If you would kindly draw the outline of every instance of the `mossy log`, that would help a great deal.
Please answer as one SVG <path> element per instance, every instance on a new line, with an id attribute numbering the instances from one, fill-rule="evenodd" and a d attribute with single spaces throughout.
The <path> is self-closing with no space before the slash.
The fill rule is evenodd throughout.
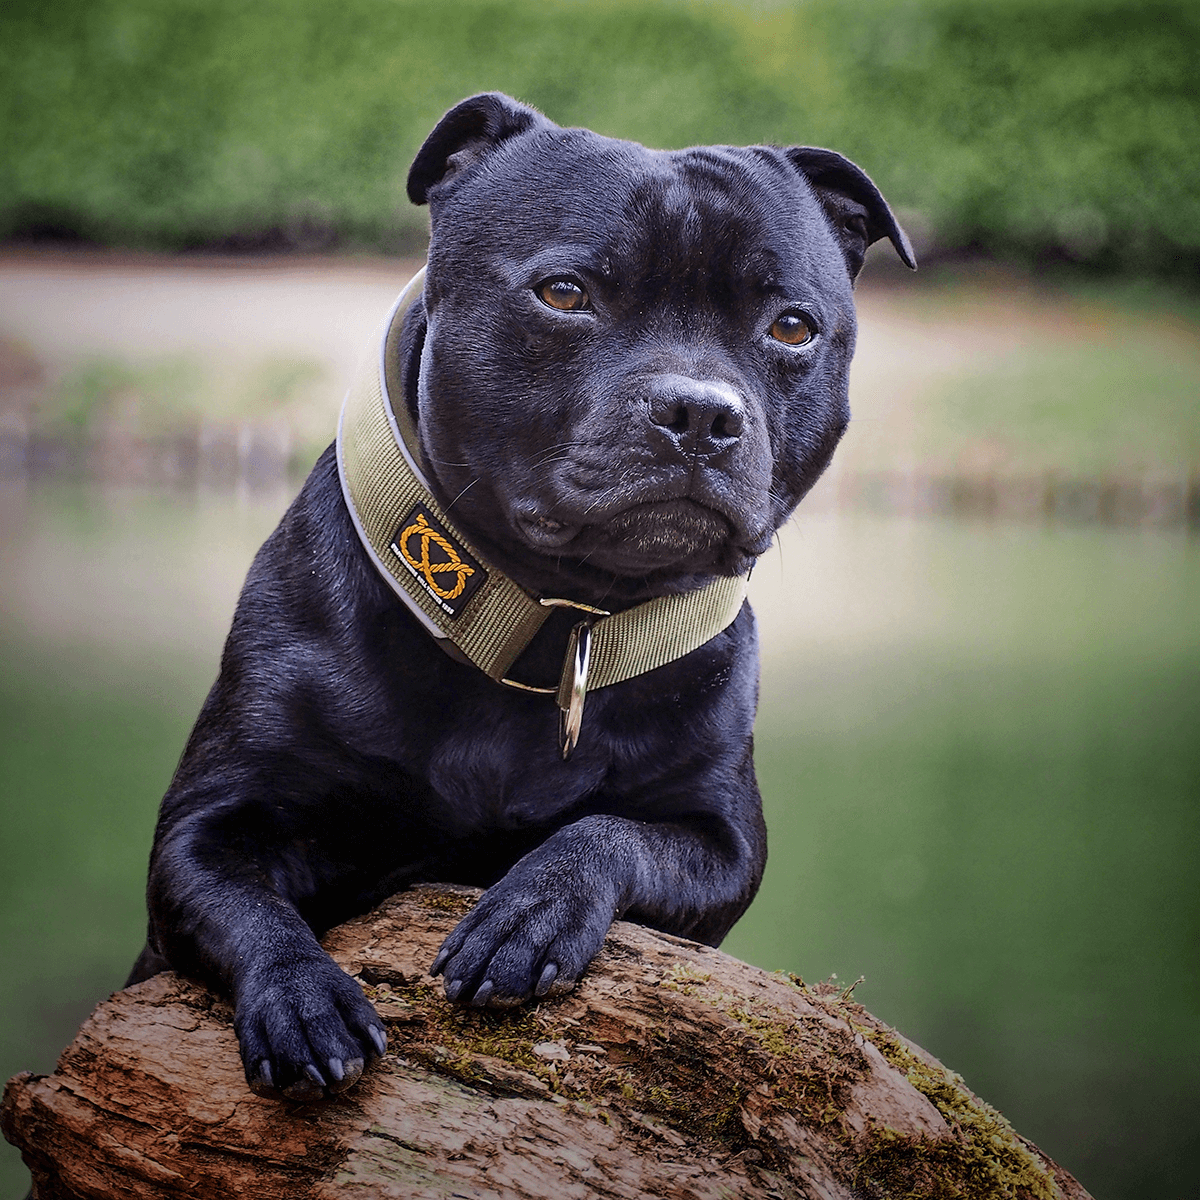
<path id="1" fill-rule="evenodd" d="M 325 947 L 363 986 L 389 1027 L 389 1052 L 351 1092 L 323 1103 L 286 1105 L 253 1096 L 243 1080 L 228 1006 L 202 987 L 168 973 L 117 994 L 96 1009 L 50 1076 L 19 1074 L 6 1087 L 2 1114 L 4 1135 L 23 1150 L 39 1200 L 242 1196 L 272 1200 L 402 1197 L 406 1200 L 623 1197 L 860 1200 L 867 1197 L 1085 1199 L 1088 1193 L 945 1068 L 837 989 L 759 970 L 710 948 L 619 922 L 576 993 L 525 1009 L 498 1011 L 455 1008 L 425 971 L 439 944 L 478 894 L 462 889 L 424 887 L 401 894 L 327 935 Z"/>

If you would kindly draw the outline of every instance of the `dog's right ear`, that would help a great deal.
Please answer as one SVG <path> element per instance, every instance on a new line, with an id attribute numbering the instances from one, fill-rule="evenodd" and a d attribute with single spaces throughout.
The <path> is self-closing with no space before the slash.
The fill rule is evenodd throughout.
<path id="1" fill-rule="evenodd" d="M 916 270 L 915 256 L 910 242 L 878 188 L 861 168 L 837 152 L 819 148 L 795 146 L 784 151 L 793 166 L 805 176 L 824 210 L 842 250 L 852 281 L 859 275 L 868 246 L 885 237 L 890 240 L 902 261 L 911 269 Z"/>
<path id="2" fill-rule="evenodd" d="M 408 196 L 414 204 L 425 204 L 438 187 L 456 177 L 504 141 L 548 121 L 539 112 L 501 93 L 484 93 L 462 101 L 445 114 L 423 144 L 411 166 L 407 182 Z"/>

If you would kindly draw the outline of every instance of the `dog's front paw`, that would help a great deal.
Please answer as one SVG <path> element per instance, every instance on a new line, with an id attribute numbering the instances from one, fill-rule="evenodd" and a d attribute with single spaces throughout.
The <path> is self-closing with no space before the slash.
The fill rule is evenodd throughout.
<path id="1" fill-rule="evenodd" d="M 357 983 L 322 953 L 281 964 L 264 964 L 243 981 L 239 991 L 235 1023 L 248 1085 L 257 1095 L 296 1101 L 310 1101 L 345 1090 L 358 1080 L 366 1064 L 385 1053 L 386 1036 L 382 1022 Z"/>
<path id="2" fill-rule="evenodd" d="M 445 994 L 450 1001 L 478 1006 L 509 1007 L 535 997 L 556 996 L 572 989 L 601 946 L 614 916 L 615 902 L 601 886 L 590 889 L 577 881 L 559 880 L 554 886 L 536 882 L 518 867 L 486 893 L 445 941 L 430 968 L 432 974 L 443 974 Z"/>

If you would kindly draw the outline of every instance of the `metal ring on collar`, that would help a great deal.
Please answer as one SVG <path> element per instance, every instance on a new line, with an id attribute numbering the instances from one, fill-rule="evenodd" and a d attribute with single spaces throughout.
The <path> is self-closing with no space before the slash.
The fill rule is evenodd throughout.
<path id="1" fill-rule="evenodd" d="M 569 758 L 578 741 L 586 695 L 591 646 L 591 632 L 590 621 L 581 621 L 572 630 L 568 646 L 566 667 L 570 670 L 568 705 L 564 708 L 560 706 L 560 746 L 564 760 Z"/>

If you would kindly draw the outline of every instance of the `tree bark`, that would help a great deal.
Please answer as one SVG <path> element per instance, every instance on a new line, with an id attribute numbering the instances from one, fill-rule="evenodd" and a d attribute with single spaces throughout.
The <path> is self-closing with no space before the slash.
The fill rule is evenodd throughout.
<path id="1" fill-rule="evenodd" d="M 167 973 L 115 995 L 94 1011 L 49 1077 L 23 1073 L 8 1081 L 2 1109 L 3 1133 L 24 1152 L 38 1200 L 240 1196 L 283 1200 L 394 1197 L 410 1200 L 562 1200 L 566 1198 L 800 1198 L 846 1200 L 891 1196 L 1087 1200 L 1087 1192 L 937 1061 L 865 1011 L 847 992 L 760 970 L 712 949 L 619 921 L 575 994 L 524 1009 L 497 1011 L 453 1008 L 425 971 L 440 943 L 478 894 L 465 889 L 425 886 L 399 895 L 331 932 L 323 943 L 339 964 L 361 982 L 389 1027 L 389 1052 L 350 1093 L 317 1104 L 282 1104 L 251 1095 L 242 1076 L 229 1006 L 195 983 Z"/>

